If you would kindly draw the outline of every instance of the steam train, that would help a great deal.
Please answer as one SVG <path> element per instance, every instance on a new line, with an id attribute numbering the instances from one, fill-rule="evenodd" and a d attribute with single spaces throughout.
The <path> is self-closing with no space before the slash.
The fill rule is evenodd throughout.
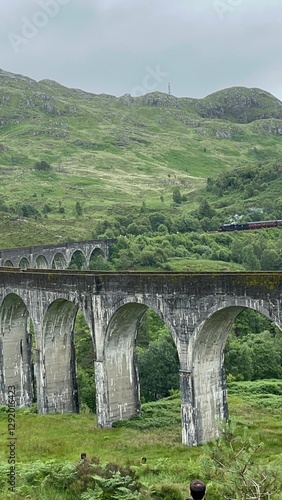
<path id="1" fill-rule="evenodd" d="M 264 228 L 268 228 L 282 226 L 282 220 L 270 220 L 268 221 L 260 221 L 241 223 L 235 223 L 225 224 L 221 225 L 218 229 L 218 231 L 222 231 L 226 232 L 227 231 L 244 230 L 259 229 Z"/>

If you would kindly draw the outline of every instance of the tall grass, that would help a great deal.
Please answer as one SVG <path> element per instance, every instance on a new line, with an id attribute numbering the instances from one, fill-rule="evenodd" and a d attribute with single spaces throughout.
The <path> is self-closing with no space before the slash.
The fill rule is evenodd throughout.
<path id="1" fill-rule="evenodd" d="M 17 457 L 17 477 L 20 494 L 19 498 L 43 498 L 39 485 L 48 474 L 52 477 L 57 473 L 59 485 L 56 490 L 55 480 L 45 485 L 49 492 L 49 498 L 73 499 L 67 488 L 62 492 L 62 481 L 67 480 L 68 474 L 72 475 L 81 453 L 86 452 L 88 457 L 99 457 L 101 463 L 115 463 L 122 467 L 130 467 L 136 470 L 146 491 L 158 490 L 165 485 L 175 488 L 183 498 L 188 495 L 187 488 L 190 480 L 197 476 L 207 480 L 211 495 L 213 490 L 201 467 L 200 461 L 206 447 L 189 448 L 181 444 L 180 400 L 174 396 L 155 403 L 144 404 L 142 416 L 118 424 L 111 429 L 97 429 L 94 415 L 40 415 L 22 412 L 16 413 Z M 231 418 L 237 420 L 239 432 L 247 428 L 250 435 L 257 442 L 263 441 L 264 445 L 257 458 L 259 464 L 282 464 L 282 408 L 281 381 L 261 382 L 232 383 L 230 388 L 229 403 Z M 1 463 L 0 484 L 8 486 L 5 476 L 8 467 L 7 434 L 7 413 L 0 412 L 0 457 Z M 147 460 L 146 464 L 141 463 L 141 456 L 146 456 Z M 1 498 L 11 498 L 3 492 Z M 267 393 L 269 405 L 265 404 Z M 152 495 L 143 498 L 154 498 Z"/>

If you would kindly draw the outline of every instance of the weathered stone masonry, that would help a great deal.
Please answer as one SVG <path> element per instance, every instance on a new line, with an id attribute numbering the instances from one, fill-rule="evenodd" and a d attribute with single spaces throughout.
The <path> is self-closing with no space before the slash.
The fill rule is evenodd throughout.
<path id="1" fill-rule="evenodd" d="M 234 320 L 245 308 L 251 308 L 263 314 L 281 328 L 282 324 L 282 272 L 234 273 L 109 273 L 54 271 L 18 271 L 0 271 L 0 404 L 7 403 L 8 386 L 15 385 L 17 405 L 30 405 L 33 399 L 33 372 L 35 368 L 39 412 L 44 413 L 77 411 L 77 394 L 74 355 L 73 326 L 78 309 L 83 312 L 92 334 L 95 354 L 95 376 L 97 392 L 97 420 L 99 425 L 106 427 L 116 420 L 128 418 L 140 411 L 139 385 L 135 354 L 135 344 L 139 324 L 147 308 L 151 308 L 162 317 L 170 330 L 177 349 L 180 362 L 180 376 L 183 443 L 191 446 L 206 442 L 217 436 L 218 421 L 228 417 L 226 386 L 223 364 L 223 349 Z M 33 368 L 31 354 L 32 344 L 29 329 L 30 319 L 33 324 L 36 343 L 36 362 Z"/>
<path id="2" fill-rule="evenodd" d="M 28 247 L 24 247 L 4 250 L 0 250 L 0 266 L 14 267 L 18 267 L 22 269 L 34 268 L 41 269 L 65 269 L 70 265 L 72 257 L 75 252 L 81 252 L 81 253 L 85 260 L 85 269 L 89 269 L 90 260 L 93 252 L 100 251 L 103 256 L 108 259 L 111 245 L 117 240 L 115 239 L 100 239 L 84 241 L 64 243 L 51 245 Z"/>

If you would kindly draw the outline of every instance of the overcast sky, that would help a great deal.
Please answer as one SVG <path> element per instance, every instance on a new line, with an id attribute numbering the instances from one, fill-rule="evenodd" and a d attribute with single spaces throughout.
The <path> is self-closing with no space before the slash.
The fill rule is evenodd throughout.
<path id="1" fill-rule="evenodd" d="M 8 0 L 0 0 L 1 11 L 0 22 L 0 68 L 15 73 L 23 74 L 37 80 L 52 79 L 68 87 L 78 88 L 95 93 L 106 93 L 118 96 L 127 93 L 137 95 L 157 90 L 167 93 L 169 81 L 172 94 L 177 96 L 202 97 L 220 89 L 233 86 L 259 87 L 270 92 L 282 100 L 282 0 Z"/>

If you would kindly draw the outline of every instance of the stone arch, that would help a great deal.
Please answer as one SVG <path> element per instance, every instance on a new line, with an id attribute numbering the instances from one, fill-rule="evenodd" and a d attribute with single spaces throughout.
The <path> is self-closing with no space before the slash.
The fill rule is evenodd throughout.
<path id="1" fill-rule="evenodd" d="M 73 331 L 76 315 L 78 310 L 78 306 L 72 302 L 64 299 L 56 299 L 48 308 L 45 314 L 43 323 L 44 355 L 45 385 L 44 390 L 44 408 L 47 413 L 69 413 L 78 411 L 78 404 L 75 363 L 74 340 L 74 335 Z"/>
<path id="2" fill-rule="evenodd" d="M 62 269 L 60 270 L 66 269 L 67 265 L 66 259 L 62 252 L 57 252 L 54 256 L 53 258 L 51 267 L 54 269 Z"/>
<path id="3" fill-rule="evenodd" d="M 10 293 L 4 299 L 0 308 L 0 326 L 1 330 L 0 347 L 0 396 L 2 404 L 8 404 L 8 386 L 14 387 L 15 399 L 16 406 L 29 406 L 33 401 L 33 376 L 32 353 L 32 338 L 29 332 L 29 312 L 24 302 L 19 296 L 14 293 Z"/>
<path id="4" fill-rule="evenodd" d="M 14 266 L 13 262 L 9 259 L 5 261 L 4 266 L 5 267 L 14 267 Z"/>
<path id="5" fill-rule="evenodd" d="M 86 262 L 86 258 L 84 253 L 82 250 L 78 249 L 74 251 L 73 252 L 70 257 L 69 269 L 74 269 L 85 270 L 87 266 Z"/>
<path id="6" fill-rule="evenodd" d="M 92 270 L 104 269 L 107 261 L 105 254 L 105 252 L 99 247 L 95 247 L 92 251 L 90 255 L 89 260 L 88 268 Z"/>
<path id="7" fill-rule="evenodd" d="M 235 320 L 244 309 L 252 309 L 266 317 L 277 325 L 281 330 L 281 326 L 272 318 L 267 305 L 261 301 L 252 301 L 248 304 L 244 301 L 239 300 L 235 303 L 232 299 L 229 304 L 224 307 L 221 305 L 215 310 L 210 311 L 206 319 L 197 327 L 193 341 L 192 372 L 192 385 L 193 391 L 192 398 L 196 433 L 195 438 L 196 444 L 208 442 L 218 436 L 218 422 L 228 419 L 229 414 L 228 409 L 226 379 L 224 365 L 224 348 L 233 324 Z"/>
<path id="8" fill-rule="evenodd" d="M 25 270 L 29 268 L 30 268 L 30 264 L 28 259 L 25 257 L 21 258 L 21 259 L 19 263 L 19 268 L 23 270 Z"/>
<path id="9" fill-rule="evenodd" d="M 44 255 L 38 255 L 36 258 L 36 268 L 39 269 L 48 269 L 48 263 Z"/>
<path id="10" fill-rule="evenodd" d="M 105 252 L 103 251 L 101 247 L 95 246 L 97 247 L 94 247 L 91 253 L 90 258 L 93 256 L 100 255 L 104 258 L 106 258 Z"/>
<path id="11" fill-rule="evenodd" d="M 149 306 L 143 303 L 127 302 L 114 312 L 108 324 L 106 333 L 104 353 L 108 403 L 108 422 L 110 426 L 113 422 L 119 420 L 127 419 L 136 414 L 139 414 L 141 409 L 139 379 L 136 355 L 135 353 L 136 339 L 141 320 Z M 159 311 L 159 316 L 162 317 Z"/>

